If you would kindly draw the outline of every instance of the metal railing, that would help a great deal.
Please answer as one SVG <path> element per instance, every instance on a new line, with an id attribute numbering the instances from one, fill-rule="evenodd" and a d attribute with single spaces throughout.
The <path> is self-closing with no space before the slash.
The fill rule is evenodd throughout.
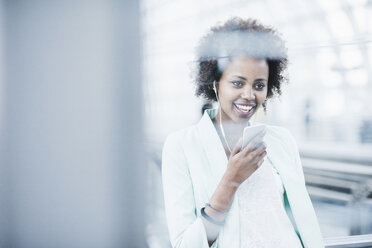
<path id="1" fill-rule="evenodd" d="M 337 237 L 327 238 L 324 240 L 326 248 L 363 248 L 372 247 L 372 234 L 368 235 L 357 235 L 353 236 Z"/>
<path id="2" fill-rule="evenodd" d="M 346 202 L 363 202 L 372 205 L 372 166 L 348 163 L 329 161 L 323 159 L 307 158 L 303 158 L 302 161 L 308 190 L 310 195 L 327 198 L 331 200 Z"/>
<path id="3" fill-rule="evenodd" d="M 327 147 L 321 147 L 307 146 L 306 149 L 301 149 L 300 152 L 306 181 L 307 189 L 311 197 L 336 203 L 348 206 L 363 206 L 367 208 L 372 208 L 372 153 L 368 149 L 358 149 L 352 148 L 345 149 L 349 152 L 342 151 L 342 148 L 336 149 L 327 149 Z M 370 222 L 361 221 L 363 217 L 361 211 L 355 210 L 351 219 L 349 226 L 349 235 L 358 235 L 363 234 L 363 230 L 370 230 Z"/>

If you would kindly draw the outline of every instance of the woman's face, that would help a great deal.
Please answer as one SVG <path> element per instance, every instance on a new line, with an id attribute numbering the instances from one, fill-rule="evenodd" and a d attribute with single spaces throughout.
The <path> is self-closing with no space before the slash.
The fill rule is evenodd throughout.
<path id="1" fill-rule="evenodd" d="M 265 59 L 259 59 L 243 56 L 239 56 L 231 59 L 230 63 L 222 75 L 217 89 L 222 111 L 222 118 L 226 121 L 231 120 L 235 122 L 239 122 L 248 121 L 251 117 L 263 103 L 267 95 L 269 70 L 268 65 Z"/>

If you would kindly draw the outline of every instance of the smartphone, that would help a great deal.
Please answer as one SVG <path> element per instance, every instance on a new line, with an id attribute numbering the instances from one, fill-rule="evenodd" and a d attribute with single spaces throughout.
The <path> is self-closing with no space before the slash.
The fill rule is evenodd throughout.
<path id="1" fill-rule="evenodd" d="M 248 126 L 244 128 L 243 135 L 243 141 L 242 145 L 241 150 L 245 148 L 257 135 L 265 130 L 266 130 L 266 125 L 262 124 L 257 124 L 253 126 Z M 259 146 L 259 144 L 263 142 L 263 136 L 262 139 L 259 141 L 258 142 L 257 146 Z"/>

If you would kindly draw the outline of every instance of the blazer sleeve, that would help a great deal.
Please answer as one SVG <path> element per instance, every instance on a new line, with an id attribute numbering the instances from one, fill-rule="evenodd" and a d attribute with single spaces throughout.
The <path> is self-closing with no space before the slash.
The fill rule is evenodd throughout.
<path id="1" fill-rule="evenodd" d="M 192 181 L 184 152 L 182 148 L 182 136 L 180 137 L 176 134 L 171 134 L 166 140 L 163 148 L 162 161 L 162 177 L 166 216 L 170 240 L 173 248 L 209 248 L 206 232 L 204 226 L 200 217 L 197 217 L 196 211 L 200 211 L 196 207 L 194 197 Z M 211 247 L 217 247 L 217 241 L 215 241 Z"/>

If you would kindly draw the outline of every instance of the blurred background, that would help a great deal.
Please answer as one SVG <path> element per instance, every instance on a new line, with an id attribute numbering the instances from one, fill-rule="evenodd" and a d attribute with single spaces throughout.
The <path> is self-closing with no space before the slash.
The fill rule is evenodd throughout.
<path id="1" fill-rule="evenodd" d="M 157 205 L 159 212 L 149 215 L 148 230 L 154 240 L 158 239 L 161 248 L 159 237 L 164 236 L 167 229 L 164 220 L 160 173 L 160 154 L 163 140 L 169 133 L 196 123 L 200 119 L 202 106 L 207 103 L 194 97 L 194 87 L 196 51 L 199 39 L 204 36 L 211 26 L 221 23 L 234 16 L 257 19 L 266 25 L 271 25 L 277 28 L 287 43 L 289 57 L 288 84 L 284 87 L 282 96 L 268 103 L 267 115 L 261 112 L 255 116 L 255 120 L 288 128 L 294 136 L 299 146 L 308 189 L 316 211 L 324 237 L 334 237 L 365 234 L 372 234 L 372 54 L 372 0 L 332 0 L 322 1 L 316 0 L 284 1 L 266 0 L 262 1 L 246 0 L 217 0 L 212 2 L 204 0 L 165 0 L 161 1 L 143 0 L 141 13 L 142 21 L 145 108 L 146 116 L 146 137 L 151 153 L 151 177 L 153 184 L 152 190 L 157 193 L 150 198 L 151 205 Z"/>
<path id="2" fill-rule="evenodd" d="M 287 127 L 294 136 L 299 146 L 308 190 L 318 216 L 323 236 L 328 238 L 372 233 L 372 73 L 372 0 L 287 0 L 283 1 L 225 0 L 151 0 L 133 1 L 102 0 L 82 1 L 0 0 L 0 247 L 170 247 L 165 219 L 161 177 L 161 153 L 163 142 L 169 133 L 196 123 L 200 118 L 204 101 L 194 96 L 195 49 L 199 40 L 211 26 L 235 16 L 259 19 L 263 24 L 275 26 L 287 43 L 289 58 L 289 84 L 285 86 L 281 98 L 268 102 L 268 113 L 258 112 L 254 120 Z"/>

